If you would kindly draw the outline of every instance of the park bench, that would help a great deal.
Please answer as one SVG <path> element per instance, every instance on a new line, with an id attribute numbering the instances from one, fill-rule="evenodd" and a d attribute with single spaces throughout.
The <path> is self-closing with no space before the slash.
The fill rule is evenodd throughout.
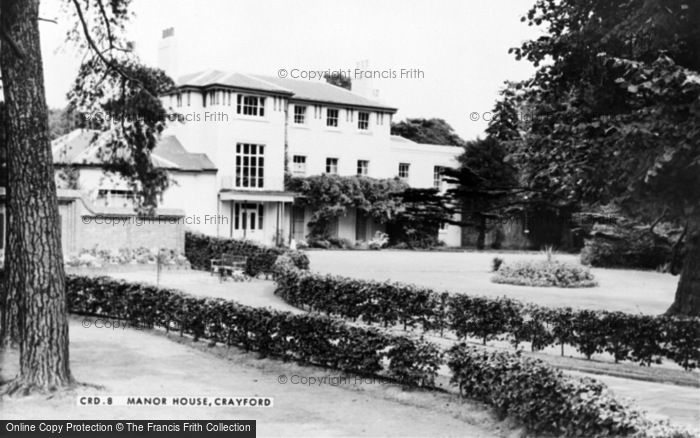
<path id="1" fill-rule="evenodd" d="M 210 274 L 219 276 L 220 281 L 224 281 L 228 279 L 231 279 L 235 281 L 250 281 L 250 277 L 245 273 L 247 257 L 225 254 L 219 258 L 211 260 Z"/>

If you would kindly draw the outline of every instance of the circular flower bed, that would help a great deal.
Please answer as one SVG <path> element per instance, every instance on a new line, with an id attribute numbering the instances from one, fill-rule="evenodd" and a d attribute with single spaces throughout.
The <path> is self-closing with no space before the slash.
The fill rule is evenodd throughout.
<path id="1" fill-rule="evenodd" d="M 597 286 L 597 282 L 594 277 L 589 268 L 581 265 L 550 260 L 538 260 L 536 261 L 522 261 L 511 264 L 504 264 L 500 266 L 491 280 L 496 283 L 530 286 L 549 287 L 565 287 L 569 288 L 584 287 L 592 287 Z"/>

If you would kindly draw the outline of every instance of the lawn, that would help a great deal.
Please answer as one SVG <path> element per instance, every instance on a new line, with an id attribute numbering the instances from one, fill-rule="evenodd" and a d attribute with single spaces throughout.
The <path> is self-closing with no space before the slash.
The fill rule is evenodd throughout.
<path id="1" fill-rule="evenodd" d="M 658 314 L 664 312 L 672 303 L 678 278 L 668 274 L 645 271 L 594 268 L 592 271 L 599 283 L 598 287 L 573 289 L 546 287 L 530 287 L 491 283 L 491 262 L 494 257 L 502 257 L 506 263 L 518 260 L 537 258 L 543 259 L 545 255 L 535 252 L 435 252 L 382 250 L 378 251 L 309 251 L 311 270 L 319 272 L 337 274 L 356 278 L 397 281 L 430 287 L 437 291 L 490 296 L 504 296 L 548 306 L 568 306 L 572 307 L 623 311 L 633 313 Z M 556 255 L 556 260 L 578 262 L 578 256 L 566 254 Z"/>

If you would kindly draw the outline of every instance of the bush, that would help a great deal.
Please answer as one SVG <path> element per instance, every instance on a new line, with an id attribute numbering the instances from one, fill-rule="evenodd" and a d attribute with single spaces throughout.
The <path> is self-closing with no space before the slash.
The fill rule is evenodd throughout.
<path id="1" fill-rule="evenodd" d="M 448 351 L 448 365 L 453 374 L 451 382 L 457 386 L 462 396 L 473 398 L 494 406 L 502 416 L 509 416 L 523 423 L 533 432 L 570 436 L 591 436 L 624 435 L 634 432 L 642 414 L 616 401 L 603 384 L 591 379 L 578 379 L 566 378 L 563 373 L 539 360 L 528 359 L 512 353 L 481 350 L 461 343 Z"/>
<path id="2" fill-rule="evenodd" d="M 492 261 L 492 272 L 495 272 L 499 270 L 504 261 L 502 258 L 498 257 L 494 257 Z"/>
<path id="3" fill-rule="evenodd" d="M 392 336 L 371 328 L 351 327 L 340 321 L 323 316 L 305 314 L 301 315 L 242 305 L 229 300 L 196 297 L 177 291 L 101 277 L 67 276 L 67 289 L 69 308 L 73 313 L 129 320 L 139 326 L 156 326 L 194 336 L 195 340 L 206 339 L 228 345 L 237 345 L 249 351 L 255 351 L 264 356 L 271 356 L 366 375 L 382 374 L 406 384 L 432 384 L 442 361 L 439 349 L 434 345 L 404 336 Z"/>
<path id="4" fill-rule="evenodd" d="M 555 261 L 543 260 L 535 261 L 523 261 L 517 262 L 512 265 L 506 264 L 500 267 L 496 273 L 492 278 L 492 282 L 499 283 L 528 286 L 549 287 L 565 287 L 569 288 L 582 287 L 593 287 L 598 285 L 588 268 L 584 266 Z"/>
<path id="5" fill-rule="evenodd" d="M 403 336 L 395 336 L 370 328 L 353 327 L 328 317 L 308 314 L 301 315 L 246 306 L 225 299 L 199 298 L 176 291 L 101 277 L 67 276 L 68 307 L 73 313 L 129 320 L 139 326 L 157 326 L 201 339 L 237 346 L 260 354 L 364 375 L 383 375 L 408 385 L 433 385 L 439 367 L 445 364 L 444 354 L 435 344 Z M 542 432 L 568 436 L 594 436 L 635 433 L 638 438 L 688 438 L 692 436 L 665 423 L 652 423 L 633 410 L 615 400 L 603 384 L 591 379 L 571 379 L 540 361 L 522 358 L 519 354 L 485 351 L 462 344 L 449 349 L 447 364 L 452 372 L 451 382 L 458 386 L 461 395 L 483 401 L 524 424 L 534 433 Z M 287 263 L 284 256 L 277 261 Z"/>
<path id="6" fill-rule="evenodd" d="M 482 342 L 503 337 L 517 347 L 521 342 L 531 342 L 531 350 L 540 350 L 555 344 L 561 345 L 563 356 L 564 345 L 571 345 L 588 357 L 604 351 L 612 354 L 616 361 L 632 360 L 641 364 L 659 363 L 662 356 L 671 359 L 686 369 L 694 369 L 700 365 L 700 318 L 672 318 L 616 312 L 554 308 L 522 303 L 508 298 L 491 298 L 459 294 L 437 293 L 428 288 L 396 283 L 359 280 L 339 276 L 325 275 L 289 269 L 276 277 L 277 287 L 275 293 L 291 305 L 353 320 L 360 319 L 366 323 L 387 326 L 401 324 L 404 328 L 417 327 L 442 334 L 445 329 L 451 329 L 461 340 L 470 336 L 480 338 Z"/>
<path id="7" fill-rule="evenodd" d="M 185 253 L 194 269 L 209 270 L 211 260 L 226 254 L 246 257 L 246 275 L 257 276 L 261 274 L 269 275 L 273 273 L 273 266 L 278 256 L 288 253 L 297 268 L 305 270 L 309 267 L 308 257 L 300 251 L 291 251 L 280 248 L 266 247 L 246 240 L 226 239 L 218 238 L 198 233 L 187 232 L 185 238 Z"/>
<path id="8" fill-rule="evenodd" d="M 584 247 L 581 252 L 581 263 L 597 267 L 645 269 L 653 270 L 669 264 L 672 260 L 672 243 L 668 238 L 653 235 L 646 230 L 636 229 L 630 226 L 599 225 L 593 229 L 591 238 L 585 240 Z"/>

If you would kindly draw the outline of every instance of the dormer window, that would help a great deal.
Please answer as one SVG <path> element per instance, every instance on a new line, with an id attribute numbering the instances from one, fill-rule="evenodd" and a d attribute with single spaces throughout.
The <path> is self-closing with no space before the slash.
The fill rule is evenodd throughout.
<path id="1" fill-rule="evenodd" d="M 241 114 L 249 116 L 253 116 L 264 117 L 264 112 L 265 98 L 256 96 L 245 95 L 237 94 L 237 114 Z"/>
<path id="2" fill-rule="evenodd" d="M 329 127 L 338 127 L 338 120 L 339 110 L 337 109 L 328 108 L 327 111 L 327 116 L 326 125 Z"/>
<path id="3" fill-rule="evenodd" d="M 369 113 L 365 112 L 359 112 L 358 115 L 358 129 L 361 130 L 367 130 L 369 125 Z"/>

